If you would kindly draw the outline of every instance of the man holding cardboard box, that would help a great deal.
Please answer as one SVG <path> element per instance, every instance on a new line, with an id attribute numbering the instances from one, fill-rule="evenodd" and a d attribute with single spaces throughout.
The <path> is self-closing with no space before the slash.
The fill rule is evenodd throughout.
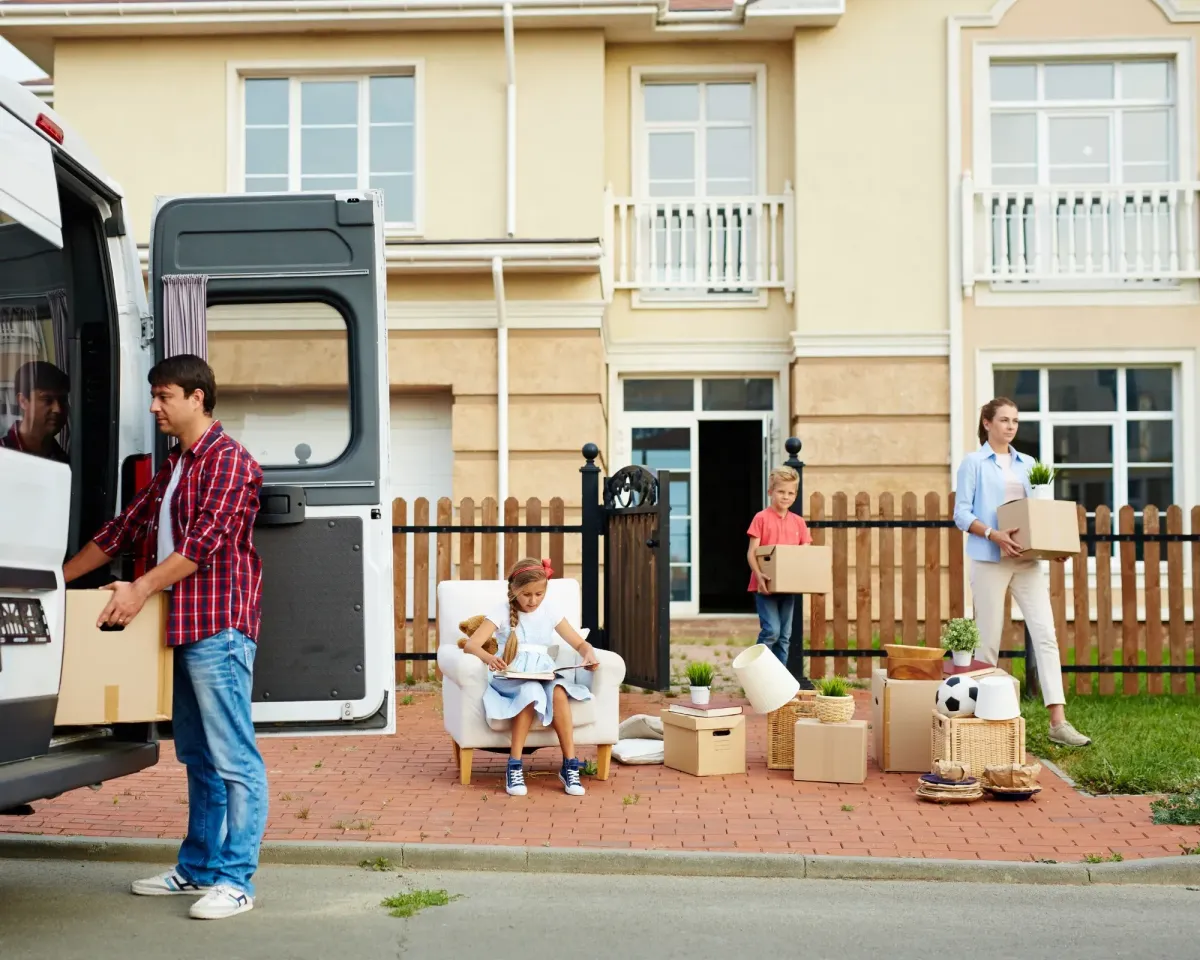
<path id="1" fill-rule="evenodd" d="M 980 638 L 980 660 L 997 664 L 1003 623 L 1005 593 L 1010 589 L 1023 614 L 1033 643 L 1044 700 L 1050 715 L 1049 739 L 1064 746 L 1087 746 L 1091 741 L 1067 722 L 1061 666 L 1048 588 L 1037 559 L 1027 557 L 1019 537 L 1023 532 L 1019 528 L 999 529 L 998 513 L 1004 505 L 1031 496 L 1029 472 L 1035 461 L 1012 447 L 1020 421 L 1015 403 L 1007 398 L 995 398 L 982 407 L 978 431 L 980 449 L 964 458 L 958 472 L 954 518 L 957 526 L 968 534 L 966 553 L 971 560 L 970 581 Z"/>
<path id="2" fill-rule="evenodd" d="M 261 562 L 251 540 L 263 475 L 258 463 L 212 419 L 217 390 L 211 368 L 199 357 L 181 354 L 158 363 L 149 374 L 152 397 L 150 408 L 162 432 L 178 441 L 153 480 L 64 567 L 67 582 L 106 565 L 130 548 L 152 568 L 133 583 L 111 583 L 112 597 L 100 615 L 98 625 L 126 626 L 153 595 L 170 590 L 166 643 L 175 649 L 173 730 L 176 754 L 188 772 L 189 823 L 176 868 L 131 885 L 135 895 L 204 895 L 189 910 L 194 919 L 222 919 L 253 909 L 253 876 L 266 823 L 268 797 L 265 766 L 256 745 L 251 713 L 252 672 L 261 613 Z"/>

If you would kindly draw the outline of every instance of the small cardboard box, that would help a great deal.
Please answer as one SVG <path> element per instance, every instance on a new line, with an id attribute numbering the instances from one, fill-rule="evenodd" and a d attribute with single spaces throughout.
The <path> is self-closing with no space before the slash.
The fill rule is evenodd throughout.
<path id="1" fill-rule="evenodd" d="M 943 679 L 925 680 L 888 678 L 886 669 L 877 669 L 873 672 L 871 692 L 872 718 L 871 722 L 874 744 L 873 753 L 881 771 L 929 773 L 929 710 L 935 705 L 936 693 Z"/>
<path id="2" fill-rule="evenodd" d="M 696 776 L 716 776 L 746 773 L 746 742 L 745 719 L 743 715 L 709 718 L 687 716 L 663 710 L 661 714 L 664 738 L 664 766 Z"/>
<path id="3" fill-rule="evenodd" d="M 167 598 L 161 593 L 151 598 L 131 623 L 120 629 L 100 631 L 95 622 L 113 595 L 107 590 L 67 590 L 64 654 L 55 724 L 59 726 L 166 721 L 172 716 L 174 650 L 165 645 Z"/>
<path id="4" fill-rule="evenodd" d="M 771 592 L 783 594 L 824 594 L 832 592 L 832 547 L 820 545 L 773 545 L 756 548 L 756 555 Z"/>
<path id="5" fill-rule="evenodd" d="M 1002 504 L 997 511 L 997 530 L 1017 529 L 1014 539 L 1023 548 L 1022 557 L 1028 559 L 1054 560 L 1079 554 L 1081 547 L 1079 533 L 1077 504 L 1070 501 L 1046 500 L 1025 498 Z"/>
<path id="6" fill-rule="evenodd" d="M 844 723 L 831 724 L 808 718 L 796 721 L 794 734 L 795 740 L 794 780 L 839 783 L 862 783 L 866 780 L 868 743 L 868 722 L 863 720 L 854 720 Z"/>

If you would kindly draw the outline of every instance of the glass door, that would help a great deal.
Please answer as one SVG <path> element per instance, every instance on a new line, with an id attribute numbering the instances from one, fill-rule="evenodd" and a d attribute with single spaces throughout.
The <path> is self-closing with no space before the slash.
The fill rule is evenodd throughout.
<path id="1" fill-rule="evenodd" d="M 690 425 L 631 427 L 631 462 L 656 472 L 662 469 L 670 470 L 672 474 L 670 489 L 670 524 L 671 598 L 672 604 L 691 604 L 693 600 L 693 556 L 692 503 L 695 447 L 694 430 Z"/>

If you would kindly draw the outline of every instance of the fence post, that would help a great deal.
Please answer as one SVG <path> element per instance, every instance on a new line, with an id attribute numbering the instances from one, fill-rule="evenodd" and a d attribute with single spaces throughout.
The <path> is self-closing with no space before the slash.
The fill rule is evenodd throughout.
<path id="1" fill-rule="evenodd" d="M 581 558 L 581 626 L 590 631 L 589 640 L 598 648 L 606 648 L 599 621 L 599 540 L 603 530 L 603 507 L 600 501 L 600 467 L 594 463 L 599 454 L 599 448 L 594 443 L 587 443 L 581 451 L 586 462 L 581 468 L 582 531 Z"/>
<path id="2" fill-rule="evenodd" d="M 796 595 L 792 621 L 793 629 L 792 640 L 789 650 L 787 666 L 788 670 L 799 682 L 802 689 L 813 689 L 813 684 L 804 674 L 804 651 L 805 645 L 804 632 L 804 595 Z M 797 496 L 791 507 L 791 512 L 803 516 L 804 480 L 803 472 L 805 465 L 799 458 L 803 443 L 797 437 L 790 437 L 785 440 L 785 449 L 788 455 L 785 465 L 795 470 L 799 478 Z"/>
<path id="3" fill-rule="evenodd" d="M 1033 643 L 1027 619 L 1023 619 L 1024 635 L 1024 648 L 1025 682 L 1023 689 L 1025 696 L 1032 698 L 1036 698 L 1040 695 L 1041 691 Z"/>

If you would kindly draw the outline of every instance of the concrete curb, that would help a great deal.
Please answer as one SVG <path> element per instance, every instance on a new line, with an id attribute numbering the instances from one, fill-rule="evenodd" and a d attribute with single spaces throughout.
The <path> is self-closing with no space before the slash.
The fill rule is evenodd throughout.
<path id="1" fill-rule="evenodd" d="M 1200 857 L 1161 858 L 1095 865 L 925 859 L 818 856 L 757 853 L 500 846 L 367 842 L 272 841 L 262 844 L 261 863 L 291 865 L 358 866 L 365 860 L 387 859 L 398 868 L 418 870 L 475 870 L 509 872 L 855 880 L 859 881 L 902 880 L 1055 885 L 1126 884 L 1200 886 Z M 179 841 L 158 839 L 68 837 L 0 834 L 0 859 L 43 859 L 169 864 L 175 861 Z"/>

